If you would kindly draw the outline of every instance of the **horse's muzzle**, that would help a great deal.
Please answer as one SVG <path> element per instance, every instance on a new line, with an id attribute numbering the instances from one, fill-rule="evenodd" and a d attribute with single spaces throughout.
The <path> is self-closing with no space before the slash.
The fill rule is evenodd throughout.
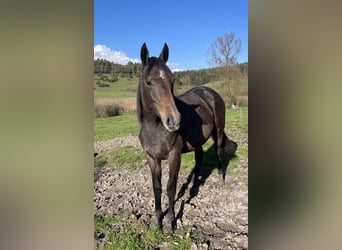
<path id="1" fill-rule="evenodd" d="M 165 122 L 163 122 L 163 123 L 165 127 L 169 132 L 173 132 L 178 130 L 180 127 L 181 118 L 180 114 L 176 114 L 178 115 L 172 115 L 166 118 Z"/>

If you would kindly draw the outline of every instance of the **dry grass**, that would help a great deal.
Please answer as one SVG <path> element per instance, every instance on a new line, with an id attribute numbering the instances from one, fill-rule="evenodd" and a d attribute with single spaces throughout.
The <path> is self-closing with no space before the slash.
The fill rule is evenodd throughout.
<path id="1" fill-rule="evenodd" d="M 239 96 L 237 97 L 239 106 L 249 107 L 248 106 L 248 96 Z"/>
<path id="2" fill-rule="evenodd" d="M 131 112 L 135 112 L 136 110 L 136 99 L 137 98 L 134 97 L 130 98 L 112 98 L 96 99 L 95 102 L 95 107 L 101 106 L 101 107 L 105 106 L 109 106 L 111 105 L 120 107 L 124 113 Z M 239 106 L 243 106 L 248 107 L 248 96 L 237 96 L 238 104 Z M 216 88 L 217 91 L 221 94 L 225 101 L 228 99 L 223 89 Z M 184 88 L 182 90 L 178 92 L 184 92 Z"/>
<path id="3" fill-rule="evenodd" d="M 132 98 L 122 98 L 124 99 L 116 98 L 112 98 L 96 99 L 95 102 L 95 106 L 100 106 L 113 105 L 117 105 L 123 108 L 123 112 L 132 112 L 136 111 L 136 98 L 134 97 Z"/>

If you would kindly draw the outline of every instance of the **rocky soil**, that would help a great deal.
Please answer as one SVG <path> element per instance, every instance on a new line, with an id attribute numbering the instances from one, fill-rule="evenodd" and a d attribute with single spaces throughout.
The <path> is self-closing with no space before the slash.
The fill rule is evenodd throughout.
<path id="1" fill-rule="evenodd" d="M 177 229 L 175 233 L 183 233 L 190 228 L 196 231 L 206 239 L 206 243 L 199 246 L 193 245 L 193 249 L 248 249 L 248 160 L 244 157 L 235 158 L 239 166 L 226 176 L 225 186 L 221 183 L 215 171 L 203 180 L 196 196 L 190 197 L 190 191 L 192 184 L 190 174 L 181 171 L 178 178 L 175 210 L 177 221 Z M 108 216 L 118 215 L 127 212 L 134 213 L 140 222 L 150 225 L 153 221 L 154 201 L 150 171 L 144 160 L 138 169 L 133 171 L 114 166 L 108 168 L 95 170 L 94 177 L 94 211 L 96 215 Z M 116 138 L 112 140 L 94 143 L 95 152 L 108 152 L 115 147 L 127 145 L 141 147 L 136 135 L 122 138 Z M 163 211 L 167 210 L 168 204 L 166 192 L 166 187 L 168 172 L 167 162 L 165 160 L 163 167 L 162 183 L 163 187 L 162 202 Z M 162 223 L 167 223 L 166 217 Z"/>

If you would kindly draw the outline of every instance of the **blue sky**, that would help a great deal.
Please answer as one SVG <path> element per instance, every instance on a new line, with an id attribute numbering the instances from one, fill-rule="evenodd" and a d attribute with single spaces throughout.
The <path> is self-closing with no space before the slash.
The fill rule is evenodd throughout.
<path id="1" fill-rule="evenodd" d="M 168 64 L 171 69 L 198 69 L 211 67 L 208 63 L 209 57 L 207 52 L 210 45 L 216 40 L 217 36 L 222 36 L 226 33 L 235 32 L 235 37 L 242 40 L 242 48 L 237 58 L 239 63 L 248 61 L 248 0 L 171 0 L 167 1 L 159 0 L 118 0 L 114 1 L 106 0 L 94 0 L 94 58 L 101 57 L 124 65 L 128 60 L 139 63 L 141 45 L 146 42 L 151 56 L 158 56 L 165 41 L 168 45 L 170 50 Z"/>

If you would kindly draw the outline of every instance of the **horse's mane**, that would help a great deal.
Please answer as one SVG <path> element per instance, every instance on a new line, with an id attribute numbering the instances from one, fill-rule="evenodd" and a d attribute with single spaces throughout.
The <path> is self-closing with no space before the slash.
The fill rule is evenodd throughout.
<path id="1" fill-rule="evenodd" d="M 141 124 L 143 119 L 142 108 L 141 94 L 140 87 L 140 79 L 139 81 L 137 94 L 136 107 L 137 115 L 139 123 Z"/>

